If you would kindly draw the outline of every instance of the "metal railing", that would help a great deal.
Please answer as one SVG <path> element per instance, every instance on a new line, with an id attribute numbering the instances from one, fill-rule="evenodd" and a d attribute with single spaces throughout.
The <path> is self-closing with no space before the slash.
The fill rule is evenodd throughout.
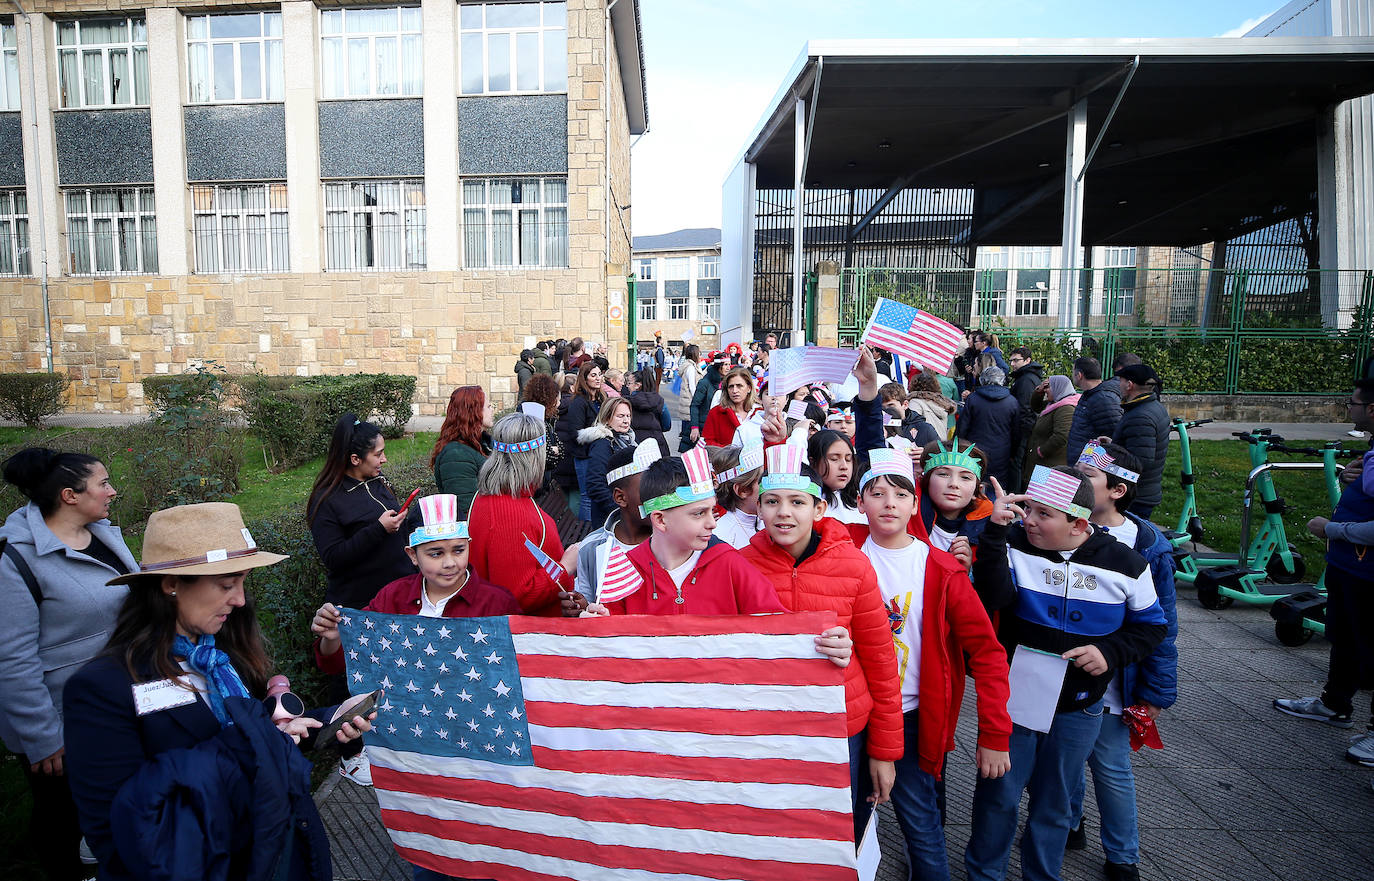
<path id="1" fill-rule="evenodd" d="M 914 304 L 958 325 L 996 332 L 1003 350 L 1025 344 L 1048 369 L 1068 375 L 1073 359 L 1087 353 L 1107 364 L 1122 350 L 1137 353 L 1160 372 L 1167 392 L 1206 394 L 1345 394 L 1371 350 L 1371 315 L 1374 311 L 1374 272 L 1363 270 L 1156 269 L 1148 266 L 1062 269 L 1030 268 L 963 269 L 853 268 L 841 271 L 838 333 L 842 344 L 852 344 L 861 333 L 879 296 Z M 1060 328 L 1061 291 L 1069 288 L 1075 274 L 1079 292 L 1072 306 L 1072 330 Z"/>

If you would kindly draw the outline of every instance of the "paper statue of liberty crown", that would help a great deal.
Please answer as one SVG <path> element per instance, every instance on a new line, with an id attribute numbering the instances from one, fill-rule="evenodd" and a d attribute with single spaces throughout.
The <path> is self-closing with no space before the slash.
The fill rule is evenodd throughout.
<path id="1" fill-rule="evenodd" d="M 629 464 L 609 471 L 606 478 L 607 484 L 611 485 L 622 478 L 642 473 L 654 462 L 661 458 L 661 451 L 657 441 L 653 438 L 648 438 L 637 445 L 634 452 L 633 459 Z"/>
<path id="2" fill-rule="evenodd" d="M 469 538 L 468 523 L 458 521 L 457 513 L 458 509 L 457 496 L 453 494 L 435 494 L 420 498 L 418 502 L 422 515 L 423 525 L 413 531 L 409 539 L 409 546 L 413 547 L 427 542 L 458 538 L 465 539 Z"/>
<path id="3" fill-rule="evenodd" d="M 806 492 L 818 498 L 822 497 L 820 488 L 815 481 L 800 472 L 805 460 L 805 448 L 789 439 L 787 443 L 776 445 L 766 450 L 767 472 L 760 482 L 760 493 L 776 490 L 792 490 Z"/>
<path id="4" fill-rule="evenodd" d="M 739 459 L 736 466 L 716 474 L 716 484 L 722 484 L 762 467 L 764 463 L 764 444 L 760 427 L 751 423 L 744 423 L 737 428 L 731 444 L 741 447 Z"/>
<path id="5" fill-rule="evenodd" d="M 682 454 L 682 460 L 688 472 L 688 485 L 679 487 L 672 492 L 644 502 L 640 505 L 641 517 L 655 511 L 664 511 L 677 507 L 714 498 L 714 473 L 710 465 L 709 454 L 705 447 L 697 446 Z"/>
<path id="6" fill-rule="evenodd" d="M 951 442 L 951 448 L 945 449 L 943 442 L 937 440 L 940 452 L 927 458 L 923 465 L 923 470 L 928 471 L 945 466 L 960 468 L 972 472 L 976 477 L 981 479 L 982 467 L 974 456 L 967 452 L 974 446 L 971 444 L 960 452 L 957 439 Z"/>
<path id="7" fill-rule="evenodd" d="M 1086 464 L 1106 473 L 1112 474 L 1130 483 L 1138 483 L 1141 475 L 1117 464 L 1104 447 L 1095 442 L 1089 442 L 1084 448 L 1076 464 Z"/>
<path id="8" fill-rule="evenodd" d="M 1033 472 L 1025 495 L 1032 500 L 1075 517 L 1089 518 L 1092 510 L 1073 501 L 1082 480 L 1079 476 L 1064 473 L 1042 465 L 1037 465 Z"/>
<path id="9" fill-rule="evenodd" d="M 547 436 L 542 434 L 532 439 L 527 441 L 516 443 L 508 443 L 497 441 L 493 441 L 493 449 L 498 452 L 511 453 L 524 453 L 531 452 L 546 444 L 547 440 Z"/>
<path id="10" fill-rule="evenodd" d="M 869 451 L 870 470 L 865 473 L 860 481 L 860 492 L 874 478 L 885 475 L 897 476 L 902 477 L 914 484 L 914 469 L 911 457 L 902 450 L 877 448 Z"/>

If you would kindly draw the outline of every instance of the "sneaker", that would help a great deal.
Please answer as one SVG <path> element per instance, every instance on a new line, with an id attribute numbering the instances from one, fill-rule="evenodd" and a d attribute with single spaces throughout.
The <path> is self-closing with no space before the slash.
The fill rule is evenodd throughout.
<path id="1" fill-rule="evenodd" d="M 1322 721 L 1334 727 L 1343 728 L 1352 728 L 1352 718 L 1350 713 L 1338 714 L 1326 706 L 1319 697 L 1293 699 L 1274 699 L 1273 704 L 1274 708 L 1286 714 L 1300 718 Z"/>
<path id="2" fill-rule="evenodd" d="M 370 764 L 365 753 L 359 753 L 357 756 L 341 759 L 339 771 L 343 777 L 358 785 L 371 787 L 373 783 L 370 771 Z"/>
<path id="3" fill-rule="evenodd" d="M 1120 864 L 1106 861 L 1103 868 L 1104 876 L 1108 881 L 1140 881 L 1137 864 Z"/>
<path id="4" fill-rule="evenodd" d="M 1071 851 L 1084 850 L 1086 847 L 1086 829 L 1084 821 L 1080 820 L 1078 824 L 1069 831 L 1065 846 L 1065 851 Z"/>
<path id="5" fill-rule="evenodd" d="M 1346 753 L 1347 760 L 1368 767 L 1374 767 L 1374 730 L 1370 730 L 1364 734 L 1353 739 L 1351 744 Z"/>
<path id="6" fill-rule="evenodd" d="M 89 846 L 84 836 L 80 841 L 79 846 L 79 856 L 80 862 L 84 865 L 97 865 L 98 861 Z"/>

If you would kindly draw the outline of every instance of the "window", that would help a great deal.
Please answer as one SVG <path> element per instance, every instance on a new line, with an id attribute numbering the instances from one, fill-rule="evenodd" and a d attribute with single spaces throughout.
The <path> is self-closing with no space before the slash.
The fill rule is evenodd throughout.
<path id="1" fill-rule="evenodd" d="M 460 48 L 462 95 L 511 93 L 563 92 L 567 89 L 567 18 L 565 2 L 465 3 L 460 6 Z"/>
<path id="2" fill-rule="evenodd" d="M 241 272 L 284 272 L 289 270 L 288 230 L 286 184 L 276 183 L 191 187 L 195 246 L 195 273 Z"/>
<path id="3" fill-rule="evenodd" d="M 56 22 L 59 74 L 62 108 L 127 106 L 148 106 L 149 100 L 146 24 L 142 17 L 60 21 Z"/>
<path id="4" fill-rule="evenodd" d="M 465 266 L 469 268 L 499 268 L 519 266 L 567 267 L 569 263 L 567 209 L 567 182 L 565 178 L 492 178 L 488 179 L 464 179 L 463 184 L 463 211 Z"/>
<path id="5" fill-rule="evenodd" d="M 718 279 L 720 258 L 717 254 L 708 256 L 702 256 L 697 258 L 697 275 L 698 279 Z"/>
<path id="6" fill-rule="evenodd" d="M 20 105 L 16 33 L 15 26 L 11 23 L 0 23 L 0 110 L 20 110 Z"/>
<path id="7" fill-rule="evenodd" d="M 652 321 L 657 319 L 657 302 L 656 298 L 640 298 L 638 302 L 638 321 Z"/>
<path id="8" fill-rule="evenodd" d="M 153 191 L 151 186 L 119 189 L 81 189 L 64 191 L 67 220 L 67 245 L 70 273 L 74 275 L 153 274 L 158 271 L 157 234 Z"/>
<path id="9" fill-rule="evenodd" d="M 684 257 L 663 258 L 663 275 L 665 280 L 673 281 L 690 279 L 690 272 L 691 258 Z"/>
<path id="10" fill-rule="evenodd" d="M 426 265 L 426 219 L 424 185 L 421 180 L 393 180 L 389 181 L 350 181 L 325 183 L 326 270 L 331 271 L 351 271 L 424 269 Z"/>
<path id="11" fill-rule="evenodd" d="M 655 274 L 654 272 L 655 262 L 654 258 L 643 258 L 637 260 L 637 277 L 640 282 L 650 282 L 655 280 Z"/>
<path id="12" fill-rule="evenodd" d="M 698 320 L 704 322 L 719 322 L 720 316 L 720 298 L 717 296 L 699 297 L 697 301 L 698 311 Z"/>
<path id="13" fill-rule="evenodd" d="M 187 17 L 189 88 L 190 103 L 269 101 L 284 101 L 281 13 L 277 12 L 251 12 L 238 14 L 204 15 Z"/>
<path id="14" fill-rule="evenodd" d="M 669 320 L 688 320 L 689 298 L 682 297 L 668 299 L 669 315 Z"/>
<path id="15" fill-rule="evenodd" d="M 1132 247 L 1109 247 L 1103 249 L 1104 287 L 1100 299 L 1095 297 L 1096 313 L 1105 310 L 1107 302 L 1114 292 L 1116 296 L 1116 315 L 1133 315 L 1135 310 L 1136 262 L 1136 249 Z"/>
<path id="16" fill-rule="evenodd" d="M 25 189 L 1 189 L 0 194 L 0 276 L 23 276 L 32 274 L 28 225 L 27 199 Z"/>
<path id="17" fill-rule="evenodd" d="M 1017 273 L 1014 314 L 1018 316 L 1036 316 L 1048 314 L 1050 272 L 1046 269 L 1021 269 Z"/>
<path id="18" fill-rule="evenodd" d="M 321 10 L 321 42 L 323 98 L 366 98 L 386 96 L 420 96 L 423 89 L 422 15 L 419 7 L 365 7 Z"/>

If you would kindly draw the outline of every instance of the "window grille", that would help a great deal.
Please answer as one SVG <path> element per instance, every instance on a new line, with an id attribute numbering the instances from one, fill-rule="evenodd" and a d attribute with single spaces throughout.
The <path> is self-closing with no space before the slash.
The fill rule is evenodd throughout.
<path id="1" fill-rule="evenodd" d="M 565 267 L 569 266 L 567 203 L 567 180 L 561 178 L 473 178 L 463 180 L 463 213 L 465 266 L 469 268 L 547 267 Z"/>
<path id="2" fill-rule="evenodd" d="M 153 190 L 151 186 L 113 189 L 77 189 L 64 191 L 69 272 L 74 275 L 153 274 L 158 273 L 157 232 Z"/>
<path id="3" fill-rule="evenodd" d="M 326 271 L 410 270 L 424 269 L 427 263 L 425 192 L 423 180 L 406 179 L 385 181 L 331 181 L 325 183 Z"/>
<path id="4" fill-rule="evenodd" d="M 285 272 L 290 270 L 286 186 L 283 182 L 240 185 L 191 186 L 196 273 Z"/>
<path id="5" fill-rule="evenodd" d="M 26 191 L 21 188 L 9 189 L 0 189 L 0 276 L 32 276 L 29 229 Z"/>

